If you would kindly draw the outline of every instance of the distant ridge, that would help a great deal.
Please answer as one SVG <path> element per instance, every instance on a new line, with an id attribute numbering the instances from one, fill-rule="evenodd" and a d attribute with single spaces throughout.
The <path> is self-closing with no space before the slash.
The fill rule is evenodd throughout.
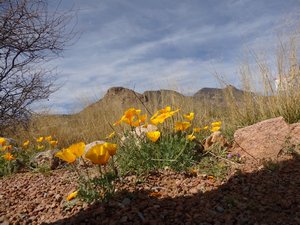
<path id="1" fill-rule="evenodd" d="M 243 90 L 238 89 L 235 87 L 231 85 L 227 85 L 226 87 L 222 89 L 220 88 L 203 88 L 196 92 L 193 96 L 194 99 L 197 100 L 206 100 L 215 101 L 218 103 L 225 103 L 225 93 L 231 93 L 236 100 L 238 100 L 242 98 L 245 93 Z"/>
<path id="2" fill-rule="evenodd" d="M 176 91 L 172 90 L 154 90 L 146 91 L 142 94 L 130 89 L 122 87 L 115 87 L 109 88 L 103 98 L 92 104 L 83 109 L 80 113 L 83 113 L 90 110 L 94 110 L 96 108 L 111 108 L 123 110 L 130 107 L 140 107 L 141 104 L 152 109 L 154 105 L 158 107 L 163 107 L 167 104 L 181 105 L 188 101 L 194 105 L 198 105 L 204 101 L 208 101 L 213 104 L 225 104 L 225 93 L 228 92 L 232 93 L 234 97 L 238 100 L 244 95 L 244 91 L 238 89 L 233 86 L 229 85 L 224 88 L 203 88 L 198 91 L 192 96 L 186 96 Z"/>

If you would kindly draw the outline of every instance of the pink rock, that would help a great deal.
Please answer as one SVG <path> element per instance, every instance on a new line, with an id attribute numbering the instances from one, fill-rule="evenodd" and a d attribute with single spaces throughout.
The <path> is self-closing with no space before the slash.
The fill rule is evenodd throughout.
<path id="1" fill-rule="evenodd" d="M 297 123 L 291 124 L 290 127 L 291 131 L 290 129 L 290 139 L 289 141 L 291 145 L 296 145 L 300 144 L 300 124 L 299 122 Z"/>
<path id="2" fill-rule="evenodd" d="M 239 152 L 243 156 L 255 158 L 258 160 L 263 159 L 270 159 L 275 160 L 278 156 L 282 149 L 288 145 L 296 145 L 300 143 L 300 123 L 296 123 L 290 125 L 286 123 L 283 117 L 278 117 L 276 118 L 272 118 L 238 130 L 235 132 L 234 137 L 235 143 L 233 148 L 233 152 Z"/>

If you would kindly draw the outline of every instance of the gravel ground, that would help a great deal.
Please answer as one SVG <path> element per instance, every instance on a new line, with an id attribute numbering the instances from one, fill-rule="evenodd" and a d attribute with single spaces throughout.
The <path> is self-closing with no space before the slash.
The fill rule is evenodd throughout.
<path id="1" fill-rule="evenodd" d="M 74 204 L 65 201 L 65 197 L 72 191 L 76 190 L 75 174 L 67 170 L 56 170 L 47 175 L 36 173 L 22 173 L 1 179 L 0 188 L 0 224 L 142 224 L 192 224 L 205 225 L 232 224 L 279 225 L 300 224 L 300 159 L 292 158 L 281 162 L 278 166 L 249 171 L 250 169 L 240 171 L 222 181 L 204 175 L 200 173 L 178 173 L 168 170 L 154 172 L 141 178 L 134 176 L 128 176 L 118 182 L 116 196 L 106 203 L 89 204 L 74 200 Z"/>

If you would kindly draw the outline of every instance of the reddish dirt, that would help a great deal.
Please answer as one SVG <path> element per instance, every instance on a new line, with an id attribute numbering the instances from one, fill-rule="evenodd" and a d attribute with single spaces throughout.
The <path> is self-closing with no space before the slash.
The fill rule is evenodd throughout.
<path id="1" fill-rule="evenodd" d="M 5 224 L 154 224 L 196 224 L 200 225 L 237 224 L 245 224 L 268 225 L 279 224 L 292 225 L 300 224 L 300 158 L 292 158 L 281 162 L 275 167 L 263 168 L 249 172 L 237 172 L 223 181 L 212 179 L 199 173 L 178 173 L 167 170 L 155 172 L 143 177 L 138 181 L 136 176 L 127 176 L 118 183 L 116 196 L 106 203 L 89 204 L 78 201 L 73 205 L 65 200 L 66 195 L 76 189 L 75 174 L 67 170 L 57 170 L 48 175 L 36 173 L 23 173 L 1 179 L 0 188 L 0 223 Z"/>

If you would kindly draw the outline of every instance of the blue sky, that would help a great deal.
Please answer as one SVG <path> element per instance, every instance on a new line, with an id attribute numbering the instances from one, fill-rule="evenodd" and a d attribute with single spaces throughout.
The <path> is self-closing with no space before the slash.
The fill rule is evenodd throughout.
<path id="1" fill-rule="evenodd" d="M 39 104 L 39 108 L 43 106 L 49 108 L 51 113 L 71 113 L 80 110 L 84 105 L 101 98 L 108 88 L 115 86 L 121 86 L 133 89 L 141 93 L 146 90 L 169 89 L 175 89 L 186 94 L 192 94 L 204 87 L 218 87 L 219 83 L 215 77 L 215 73 L 225 76 L 226 80 L 239 87 L 238 71 L 244 55 L 250 50 L 271 52 L 277 44 L 278 32 L 291 23 L 299 14 L 300 0 L 235 0 L 194 0 L 101 0 L 80 0 L 68 1 L 62 0 L 61 10 L 73 9 L 77 13 L 77 24 L 75 28 L 79 34 L 78 39 L 73 45 L 68 47 L 61 58 L 52 61 L 51 65 L 57 68 L 57 84 L 64 85 L 46 101 Z"/>

